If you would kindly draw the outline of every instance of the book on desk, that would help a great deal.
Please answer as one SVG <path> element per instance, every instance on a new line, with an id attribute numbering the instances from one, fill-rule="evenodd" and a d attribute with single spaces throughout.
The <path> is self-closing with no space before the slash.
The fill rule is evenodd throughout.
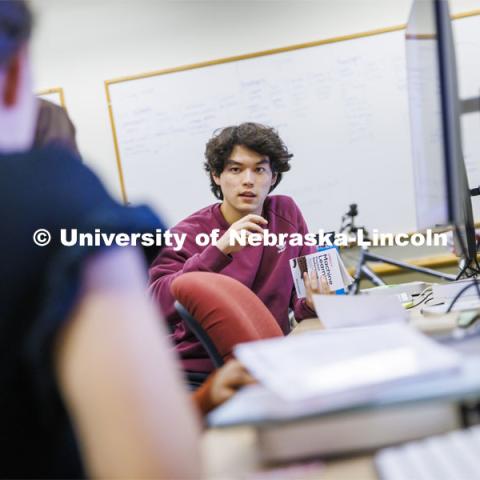
<path id="1" fill-rule="evenodd" d="M 480 356 L 460 356 L 428 339 L 423 338 L 440 349 L 433 353 L 441 355 L 432 361 L 430 356 L 429 367 L 419 374 L 375 381 L 369 385 L 358 385 L 315 396 L 309 389 L 307 396 L 305 392 L 298 392 L 298 383 L 292 383 L 288 373 L 284 377 L 287 387 L 293 392 L 288 400 L 276 387 L 255 385 L 242 390 L 228 402 L 211 413 L 208 418 L 209 426 L 218 428 L 252 424 L 256 429 L 260 454 L 265 461 L 280 461 L 317 456 L 327 456 L 373 449 L 383 446 L 445 432 L 462 425 L 458 407 L 459 402 L 465 399 L 480 397 Z M 319 335 L 326 339 L 325 333 L 304 336 L 316 339 Z M 290 358 L 293 362 L 291 374 L 295 372 L 295 358 Z M 306 354 L 305 342 L 299 339 Z M 405 328 L 409 327 L 402 325 L 393 328 Z M 297 377 L 303 377 L 300 370 Z"/>

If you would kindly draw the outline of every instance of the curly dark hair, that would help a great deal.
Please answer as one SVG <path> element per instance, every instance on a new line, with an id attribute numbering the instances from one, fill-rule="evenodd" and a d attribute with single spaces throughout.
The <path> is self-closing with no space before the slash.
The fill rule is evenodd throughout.
<path id="1" fill-rule="evenodd" d="M 204 169 L 210 174 L 211 190 L 217 199 L 223 200 L 223 195 L 219 186 L 214 182 L 213 175 L 218 176 L 223 172 L 226 162 L 235 146 L 243 146 L 248 148 L 259 154 L 267 156 L 273 173 L 277 175 L 277 179 L 270 189 L 271 192 L 280 182 L 282 178 L 282 173 L 290 170 L 290 166 L 289 162 L 293 154 L 290 153 L 275 129 L 256 123 L 248 122 L 235 126 L 231 126 L 221 129 L 215 131 L 213 136 L 206 145 Z"/>

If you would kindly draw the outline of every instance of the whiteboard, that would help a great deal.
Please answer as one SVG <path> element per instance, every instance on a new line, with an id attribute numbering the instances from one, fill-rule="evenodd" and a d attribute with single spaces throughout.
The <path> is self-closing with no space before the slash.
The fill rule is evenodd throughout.
<path id="1" fill-rule="evenodd" d="M 291 169 L 274 192 L 293 196 L 304 214 L 311 232 L 320 228 L 338 230 L 341 217 L 351 202 L 359 205 L 359 224 L 386 232 L 412 231 L 416 229 L 406 75 L 405 32 L 401 26 L 379 34 L 364 35 L 350 40 L 326 42 L 316 45 L 214 64 L 106 82 L 107 91 L 119 167 L 123 176 L 124 197 L 130 202 L 149 202 L 172 224 L 215 200 L 209 189 L 209 180 L 203 169 L 205 144 L 217 128 L 249 121 L 275 126 L 294 155 Z M 454 21 L 454 28 L 457 39 L 461 95 L 479 88 L 480 15 Z M 465 150 L 471 181 L 480 183 L 478 114 L 475 126 L 465 125 Z"/>
<path id="2" fill-rule="evenodd" d="M 64 93 L 62 88 L 58 87 L 54 88 L 51 88 L 40 91 L 37 93 L 37 97 L 44 99 L 62 107 L 65 108 Z"/>

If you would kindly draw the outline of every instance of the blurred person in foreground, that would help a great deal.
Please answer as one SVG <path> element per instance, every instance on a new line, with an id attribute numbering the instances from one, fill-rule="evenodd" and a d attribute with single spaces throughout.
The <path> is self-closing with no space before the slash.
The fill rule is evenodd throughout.
<path id="1" fill-rule="evenodd" d="M 76 228 L 81 232 L 93 232 L 97 227 L 106 233 L 153 231 L 164 226 L 147 207 L 126 208 L 112 200 L 96 177 L 68 150 L 55 147 L 32 149 L 37 115 L 37 101 L 33 98 L 28 45 L 32 19 L 25 1 L 0 1 L 0 217 L 2 221 L 0 240 L 0 261 L 2 276 L 0 283 L 0 478 L 77 478 L 85 476 L 102 477 L 198 478 L 201 473 L 199 454 L 199 423 L 187 394 L 157 311 L 146 294 L 146 262 L 157 252 L 128 248 L 62 246 L 59 237 L 60 228 Z M 237 362 L 220 369 L 194 396 L 196 403 L 204 412 L 231 396 L 238 385 L 251 380 Z M 51 232 L 51 241 L 45 246 L 35 245 L 33 235 L 39 228 Z"/>

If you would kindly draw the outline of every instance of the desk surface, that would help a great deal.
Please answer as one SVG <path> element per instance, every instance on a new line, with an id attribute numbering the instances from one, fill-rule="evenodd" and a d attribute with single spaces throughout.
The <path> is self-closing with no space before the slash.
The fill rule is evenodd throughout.
<path id="1" fill-rule="evenodd" d="M 227 429 L 211 429 L 204 433 L 202 444 L 202 452 L 208 479 L 221 479 L 254 478 L 261 480 L 261 472 L 266 472 L 265 480 L 277 476 L 267 476 L 267 472 L 282 466 L 265 466 L 261 464 L 257 454 L 255 430 L 249 426 Z M 364 455 L 345 459 L 327 461 L 316 466 L 309 463 L 308 469 L 304 472 L 297 471 L 290 476 L 286 476 L 283 478 L 294 480 L 321 478 L 323 480 L 373 480 L 377 478 L 371 455 Z M 253 475 L 258 473 L 258 477 Z"/>
<path id="2" fill-rule="evenodd" d="M 257 480 L 262 480 L 261 472 L 265 472 L 264 480 L 278 477 L 279 475 L 268 476 L 269 469 L 280 468 L 279 466 L 266 466 L 262 464 L 258 456 L 255 428 L 246 426 L 224 429 L 211 429 L 206 431 L 203 438 L 202 446 L 207 476 L 213 479 L 226 479 L 249 478 Z M 323 480 L 372 480 L 377 479 L 372 454 L 326 461 L 315 466 L 310 466 L 304 471 L 294 471 L 282 478 L 295 480 L 319 478 Z M 417 309 L 411 312 L 410 322 L 425 333 L 432 333 L 432 331 L 449 330 L 455 326 L 457 316 L 453 314 L 435 318 L 426 318 L 419 314 L 421 310 Z M 292 330 L 293 335 L 324 328 L 318 318 L 304 319 Z"/>
<path id="3" fill-rule="evenodd" d="M 202 451 L 207 477 L 214 479 L 228 479 L 245 478 L 258 472 L 258 480 L 262 478 L 260 474 L 263 470 L 267 474 L 270 469 L 282 468 L 278 466 L 265 466 L 261 464 L 256 446 L 256 436 L 254 428 L 246 426 L 226 429 L 209 429 L 204 434 L 202 444 Z M 321 463 L 317 467 L 309 466 L 307 471 L 301 473 L 297 471 L 284 478 L 294 480 L 320 478 L 324 480 L 372 480 L 377 478 L 373 465 L 372 456 L 367 455 Z M 318 318 L 304 319 L 292 332 L 292 335 L 323 328 Z"/>

